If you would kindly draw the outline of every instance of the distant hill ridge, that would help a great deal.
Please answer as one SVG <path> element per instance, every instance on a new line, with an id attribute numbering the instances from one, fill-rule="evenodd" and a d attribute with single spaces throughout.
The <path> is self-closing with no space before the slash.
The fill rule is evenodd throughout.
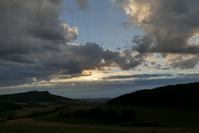
<path id="1" fill-rule="evenodd" d="M 150 106 L 169 107 L 183 107 L 187 108 L 188 107 L 195 108 L 199 108 L 199 82 L 195 82 L 197 83 L 182 84 L 165 86 L 166 87 L 159 87 L 154 89 L 148 90 L 141 90 L 128 94 L 123 95 L 113 99 L 107 102 L 108 105 L 124 105 L 143 106 Z"/>
<path id="2" fill-rule="evenodd" d="M 47 102 L 62 101 L 62 100 L 65 101 L 72 101 L 72 99 L 67 98 L 55 95 L 50 94 L 48 91 L 30 91 L 28 92 L 20 93 L 12 94 L 0 95 L 0 101 L 7 101 L 22 102 Z"/>

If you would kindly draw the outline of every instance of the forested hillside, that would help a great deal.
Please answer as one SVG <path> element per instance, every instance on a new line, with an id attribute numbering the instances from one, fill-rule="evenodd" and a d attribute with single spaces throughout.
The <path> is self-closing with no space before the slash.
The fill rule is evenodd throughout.
<path id="1" fill-rule="evenodd" d="M 125 105 L 144 106 L 149 106 L 168 107 L 184 107 L 199 108 L 199 82 L 195 83 L 183 84 L 164 86 L 166 87 L 159 87 L 154 89 L 148 90 L 141 90 L 128 94 L 123 95 L 111 100 L 106 103 L 109 105 Z"/>

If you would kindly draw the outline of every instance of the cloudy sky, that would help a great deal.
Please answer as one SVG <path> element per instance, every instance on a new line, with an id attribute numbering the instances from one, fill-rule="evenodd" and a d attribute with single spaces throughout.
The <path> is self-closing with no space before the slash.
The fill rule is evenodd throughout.
<path id="1" fill-rule="evenodd" d="M 199 0 L 95 0 L 0 0 L 0 85 L 0 94 L 14 93 L 35 90 L 47 90 L 54 94 L 72 98 L 89 98 L 114 97 L 141 89 L 149 89 L 160 86 L 183 83 L 195 82 L 199 81 L 199 16 Z"/>

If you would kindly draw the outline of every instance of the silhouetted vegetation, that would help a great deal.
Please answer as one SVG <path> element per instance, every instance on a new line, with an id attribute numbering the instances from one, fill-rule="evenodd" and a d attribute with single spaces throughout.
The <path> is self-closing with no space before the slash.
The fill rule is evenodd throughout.
<path id="1" fill-rule="evenodd" d="M 193 108 L 199 108 L 199 103 L 198 105 L 199 97 L 199 83 L 191 83 L 189 84 L 169 85 L 170 86 L 160 87 L 155 89 L 147 90 L 142 90 L 120 96 L 107 102 L 108 105 L 126 105 L 143 106 L 147 106 L 166 107 L 174 107 Z"/>
<path id="2" fill-rule="evenodd" d="M 81 110 L 81 109 L 74 112 L 64 112 L 60 111 L 59 115 L 62 117 L 66 117 L 81 118 L 87 118 L 103 122 L 108 123 L 112 123 L 117 124 L 115 123 L 126 125 L 133 125 L 137 124 L 136 119 L 136 114 L 133 110 L 123 109 L 120 111 L 116 109 L 112 108 L 103 109 L 100 107 L 96 107 L 88 110 Z"/>

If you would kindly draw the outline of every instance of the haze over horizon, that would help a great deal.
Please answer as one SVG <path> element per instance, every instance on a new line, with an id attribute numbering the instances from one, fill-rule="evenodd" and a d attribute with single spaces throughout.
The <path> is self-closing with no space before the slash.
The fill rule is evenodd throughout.
<path id="1" fill-rule="evenodd" d="M 0 72 L 0 94 L 14 93 L 35 90 L 47 90 L 52 93 L 71 98 L 93 98 L 114 97 L 137 90 L 144 89 L 150 89 L 156 87 L 173 84 L 197 82 L 199 78 L 198 64 L 199 60 L 199 1 L 197 0 L 103 0 L 11 0 L 0 0 Z"/>

